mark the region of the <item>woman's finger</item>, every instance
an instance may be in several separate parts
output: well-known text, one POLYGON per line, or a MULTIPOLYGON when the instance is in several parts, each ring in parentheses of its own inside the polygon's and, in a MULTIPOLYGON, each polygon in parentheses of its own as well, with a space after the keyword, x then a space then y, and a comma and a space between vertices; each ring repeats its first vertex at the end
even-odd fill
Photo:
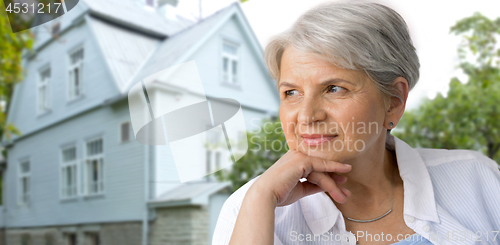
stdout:
POLYGON ((344 203, 347 199, 347 197, 337 185, 333 179, 327 173, 323 172, 311 172, 307 177, 307 181, 313 184, 315 184, 319 186, 325 191, 327 191, 331 195, 333 199, 340 203, 344 203))
POLYGON ((302 187, 304 194, 302 197, 303 197, 318 193, 318 192, 322 192, 325 190, 319 186, 315 184, 311 183, 307 181, 305 181, 298 184, 303 186, 302 187))
POLYGON ((306 178, 310 173, 314 171, 319 172, 333 172, 346 173, 352 170, 352 166, 348 164, 343 164, 335 161, 331 161, 318 158, 314 157, 308 157, 303 163, 301 166, 303 169, 303 174, 302 178, 306 178))
POLYGON ((345 183, 347 181, 347 177, 342 175, 339 175, 335 173, 330 172, 328 173, 327 173, 336 183, 341 184, 345 183))

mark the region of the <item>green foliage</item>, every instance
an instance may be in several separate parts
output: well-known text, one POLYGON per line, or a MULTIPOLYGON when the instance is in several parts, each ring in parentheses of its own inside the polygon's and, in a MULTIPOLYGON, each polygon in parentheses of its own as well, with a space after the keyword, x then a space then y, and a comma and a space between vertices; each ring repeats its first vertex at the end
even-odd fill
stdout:
POLYGON ((253 178, 261 174, 286 153, 289 149, 282 129, 280 119, 264 119, 259 130, 251 132, 247 132, 248 146, 248 151, 241 159, 231 166, 231 170, 228 168, 215 172, 214 174, 218 179, 220 181, 231 181, 233 190, 234 192, 236 190, 253 178))
MULTIPOLYGON (((13 124, 6 121, 7 117, 8 109, 14 86, 18 82, 22 80, 23 74, 21 65, 22 53, 25 50, 31 50, 33 43, 33 35, 30 30, 14 33, 12 31, 10 22, 4 7, 4 1, 0 0, 1 4, 0 13, 0 92, 0 101, 6 104, 4 109, 0 103, 0 139, 4 134, 8 140, 10 139, 12 134, 20 135, 19 131, 13 124)), ((22 26, 27 24, 26 21, 21 18, 14 18, 12 24, 13 25, 22 26)))
POLYGON ((426 99, 418 109, 405 112, 399 124, 403 131, 393 133, 415 147, 454 149, 470 149, 480 151, 500 164, 500 48, 496 48, 497 39, 500 32, 500 18, 491 20, 481 14, 476 12, 473 16, 462 19, 450 28, 450 32, 456 35, 461 35, 462 42, 458 50, 460 61, 458 66, 469 77, 468 82, 464 84, 456 78, 451 79, 448 93, 446 99, 440 94, 433 100, 426 99))

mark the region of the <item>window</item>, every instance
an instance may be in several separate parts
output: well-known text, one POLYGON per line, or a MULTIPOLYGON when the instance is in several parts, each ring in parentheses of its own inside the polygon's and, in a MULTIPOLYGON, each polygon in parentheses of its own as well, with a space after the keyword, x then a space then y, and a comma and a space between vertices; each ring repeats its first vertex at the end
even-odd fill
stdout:
POLYGON ((62 150, 62 155, 61 188, 61 198, 68 198, 73 197, 77 195, 77 168, 76 147, 72 146, 66 148, 62 150))
POLYGON ((65 245, 77 245, 77 237, 75 233, 67 233, 66 237, 66 241, 65 245))
POLYGON ((125 122, 121 124, 120 129, 120 142, 126 142, 130 140, 130 122, 125 122))
POLYGON ((214 149, 209 149, 211 148, 207 149, 206 150, 206 174, 207 174, 206 178, 207 180, 214 179, 211 177, 207 175, 221 169, 221 164, 223 152, 222 148, 214 149))
POLYGON ((24 161, 20 163, 19 168, 19 186, 18 199, 20 204, 28 204, 30 201, 30 162, 28 161, 24 161))
POLYGON ((82 94, 82 72, 83 66, 84 50, 82 47, 77 49, 69 54, 69 59, 70 63, 69 68, 68 93, 68 100, 72 100, 78 97, 82 94))
POLYGON ((206 154, 206 172, 207 174, 211 172, 212 152, 212 150, 207 149, 206 154))
POLYGON ((223 82, 231 84, 237 84, 239 83, 238 50, 238 45, 224 40, 222 50, 222 78, 223 82))
POLYGON ((47 234, 49 233, 45 234, 45 241, 44 245, 55 245, 55 239, 53 234, 47 234))
POLYGON ((98 233, 88 233, 87 232, 86 237, 87 242, 84 244, 93 245, 100 245, 100 238, 98 233))
POLYGON ((30 235, 28 234, 22 234, 21 237, 21 245, 30 245, 32 244, 30 235))
POLYGON ((89 195, 92 194, 98 194, 104 192, 103 177, 103 142, 102 138, 87 141, 86 146, 85 174, 85 193, 89 195))
POLYGON ((220 168, 221 152, 219 151, 218 150, 215 154, 215 170, 219 170, 220 168))
MULTIPOLYGON (((1 207, 3 204, 3 196, 4 192, 1 184, 0 183, 0 205, 1 207)), ((0 170, 0 176, 5 176, 3 174, 3 171, 0 170)), ((1 183, 3 182, 2 177, 0 177, 0 182, 1 183)))
POLYGON ((59 34, 61 25, 60 21, 58 21, 54 23, 51 27, 51 32, 52 36, 57 36, 59 34))
POLYGON ((214 147, 221 142, 221 135, 220 131, 219 131, 215 128, 211 129, 213 130, 207 131, 207 141, 211 147, 214 147))
POLYGON ((37 108, 38 114, 41 114, 48 111, 49 109, 49 83, 51 75, 51 71, 50 67, 47 67, 40 71, 39 76, 37 87, 37 108))
POLYGON ((211 173, 220 170, 223 165, 223 161, 225 161, 225 157, 227 157, 230 153, 226 143, 226 139, 224 134, 220 128, 212 128, 211 124, 206 126, 207 130, 206 132, 205 159, 205 164, 206 168, 205 170, 207 175, 205 180, 215 180, 213 176, 207 176, 211 173))

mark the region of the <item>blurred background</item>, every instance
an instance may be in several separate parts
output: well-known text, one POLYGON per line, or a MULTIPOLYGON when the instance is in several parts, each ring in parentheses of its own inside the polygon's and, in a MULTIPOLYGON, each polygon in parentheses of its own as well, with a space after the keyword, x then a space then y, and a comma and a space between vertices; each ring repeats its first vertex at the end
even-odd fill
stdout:
MULTIPOLYGON (((26 20, 15 14, 14 1, 4 0, 0 14, 0 133, 2 140, 1 175, 0 244, 16 245, 179 244, 211 244, 212 234, 222 205, 229 195, 251 179, 261 174, 287 151, 285 147, 273 147, 265 141, 287 143, 279 125, 279 96, 262 60, 263 49, 270 37, 285 30, 306 10, 324 1, 272 0, 93 0, 69 1, 63 6, 64 12, 35 27, 14 33, 12 26, 17 28, 30 27, 26 20), (154 95, 150 93, 148 101, 155 112, 162 106, 153 98, 164 97, 170 103, 184 103, 201 96, 214 102, 219 98, 233 98, 240 102, 244 116, 249 150, 261 147, 259 151, 251 151, 229 168, 221 168, 231 162, 227 147, 219 144, 225 137, 215 132, 209 133, 190 152, 199 155, 200 169, 208 174, 202 179, 180 183, 169 145, 144 145, 137 142, 131 124, 127 95, 132 86, 149 75, 191 60, 196 62, 205 93, 201 95, 180 87, 169 85, 165 78, 157 80, 154 95)), ((420 60, 420 80, 410 93, 403 118, 392 133, 414 147, 477 150, 500 163, 500 46, 497 42, 500 31, 500 4, 495 1, 387 1, 376 1, 395 9, 406 21, 420 60)), ((238 140, 245 140, 244 132, 240 132, 238 140)), ((61 2, 44 0, 39 3, 61 2)))

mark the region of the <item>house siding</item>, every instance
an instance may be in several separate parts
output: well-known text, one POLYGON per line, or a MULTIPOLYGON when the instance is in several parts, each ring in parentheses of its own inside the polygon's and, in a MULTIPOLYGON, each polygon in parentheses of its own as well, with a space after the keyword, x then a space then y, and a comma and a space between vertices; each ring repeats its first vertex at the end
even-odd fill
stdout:
POLYGON ((279 109, 279 99, 277 90, 273 80, 268 76, 267 71, 259 65, 259 59, 263 60, 263 57, 258 57, 252 49, 251 44, 247 37, 242 31, 234 14, 227 22, 223 24, 215 34, 210 37, 199 51, 187 60, 196 60, 201 79, 206 93, 215 97, 236 99, 243 105, 262 111, 264 114, 266 111, 275 112, 279 109), (241 62, 240 67, 240 77, 241 87, 237 88, 222 84, 222 40, 225 39, 238 43, 240 50, 239 61, 241 62))
POLYGON ((144 197, 144 146, 133 139, 125 143, 119 143, 119 129, 122 122, 129 120, 128 104, 124 101, 113 106, 100 107, 96 109, 49 128, 17 142, 14 146, 8 149, 8 166, 4 185, 12 187, 6 189, 4 206, 7 210, 5 223, 10 227, 24 227, 81 223, 121 221, 119 220, 141 220, 143 215, 144 197), (60 200, 60 162, 61 146, 70 143, 76 143, 78 160, 83 158, 85 139, 102 134, 104 153, 104 195, 92 197, 81 197, 65 200, 60 200), (17 201, 18 180, 17 167, 20 158, 29 157, 31 164, 31 206, 18 206, 17 201))
MULTIPOLYGON (((239 101, 242 105, 242 110, 246 128, 249 131, 258 130, 261 121, 265 118, 268 118, 270 114, 277 111, 279 107, 279 102, 268 77, 266 71, 262 70, 258 64, 262 58, 255 55, 251 48, 251 44, 242 31, 236 18, 232 17, 219 28, 207 41, 200 49, 187 59, 187 61, 195 60, 198 71, 206 94, 210 94, 217 98, 232 98, 239 101), (241 82, 241 88, 236 88, 222 84, 222 58, 221 54, 222 42, 224 38, 238 42, 240 46, 240 60, 242 69, 240 74, 241 82)), ((156 151, 156 162, 155 166, 156 170, 154 178, 155 192, 153 197, 157 197, 163 193, 180 185, 179 178, 171 150, 169 144, 155 147, 156 151)), ((198 101, 193 94, 181 94, 177 95, 164 92, 161 96, 155 96, 155 98, 162 98, 161 104, 157 101, 152 103, 163 106, 171 106, 178 102, 174 97, 178 96, 179 101, 198 101)), ((198 154, 200 162, 205 162, 205 153, 193 149, 189 154, 198 154)), ((157 111, 159 107, 153 107, 154 114, 158 115, 157 111)), ((203 142, 200 142, 200 146, 203 147, 203 142)), ((201 136, 199 140, 203 140, 201 136)))
MULTIPOLYGON (((59 40, 53 42, 39 51, 36 55, 27 61, 25 68, 26 74, 22 82, 16 84, 15 89, 13 102, 11 106, 8 121, 12 122, 19 129, 24 136, 67 118, 99 105, 105 100, 111 97, 118 95, 119 91, 107 67, 96 41, 93 37, 89 26, 83 23, 73 28, 59 37, 59 40), (75 100, 68 102, 67 99, 69 58, 68 57, 68 52, 81 45, 84 49, 83 69, 82 82, 83 96, 75 100), (49 64, 52 72, 49 84, 49 99, 50 111, 44 114, 38 115, 37 110, 37 78, 39 70, 49 64)), ((13 136, 12 139, 18 138, 18 136, 13 136)))
MULTIPOLYGON (((31 234, 33 245, 44 244, 45 234, 52 234, 56 239, 56 244, 64 244, 65 232, 77 232, 78 245, 86 245, 83 241, 86 232, 99 232, 103 245, 123 244, 128 245, 142 244, 142 232, 147 198, 154 199, 180 185, 176 167, 169 145, 146 146, 136 141, 131 132, 131 141, 123 143, 119 141, 121 123, 131 119, 126 99, 110 105, 103 105, 104 101, 115 98, 120 93, 117 85, 121 85, 112 74, 110 60, 107 56, 98 32, 105 30, 92 26, 92 17, 87 16, 74 24, 69 25, 88 8, 80 4, 62 19, 62 28, 71 27, 57 39, 40 47, 39 52, 25 63, 26 74, 23 81, 16 86, 8 120, 16 125, 23 135, 7 147, 7 167, 4 173, 4 212, 0 214, 0 227, 7 227, 0 234, 0 245, 5 240, 9 244, 20 244, 21 234, 31 234), (104 152, 104 194, 95 196, 60 199, 61 168, 61 148, 69 144, 76 144, 77 156, 82 167, 85 142, 95 136, 102 136, 104 152), (68 52, 80 45, 84 46, 83 82, 83 98, 67 103, 68 52), (36 88, 38 69, 50 63, 51 76, 49 91, 51 112, 38 116, 36 110, 36 88), (30 206, 21 206, 17 203, 19 187, 18 172, 19 161, 28 158, 31 166, 30 206), (145 182, 151 183, 146 191, 145 182)), ((186 61, 195 60, 206 94, 210 94, 209 99, 222 98, 232 98, 241 102, 246 129, 253 130, 259 128, 254 119, 262 120, 278 110, 279 106, 276 89, 262 65, 260 54, 254 50, 238 18, 243 14, 239 6, 233 5, 232 16, 217 29, 186 61), (221 84, 221 51, 223 38, 240 44, 240 88, 221 84)), ((210 244, 211 236, 221 207, 229 193, 214 193, 210 198, 208 206, 190 206, 150 210, 149 215, 157 214, 156 219, 149 221, 149 244, 210 244)), ((166 107, 179 99, 171 94, 165 94, 165 100, 151 102, 166 107)), ((187 154, 199 154, 200 162, 204 163, 203 137, 199 139, 201 144, 187 154)), ((181 101, 199 101, 200 97, 185 91, 180 93, 181 101)), ((43 43, 43 29, 39 28, 41 32, 38 44, 43 43)), ((144 42, 157 43, 152 39, 144 42)), ((140 57, 147 59, 148 55, 140 57)))

